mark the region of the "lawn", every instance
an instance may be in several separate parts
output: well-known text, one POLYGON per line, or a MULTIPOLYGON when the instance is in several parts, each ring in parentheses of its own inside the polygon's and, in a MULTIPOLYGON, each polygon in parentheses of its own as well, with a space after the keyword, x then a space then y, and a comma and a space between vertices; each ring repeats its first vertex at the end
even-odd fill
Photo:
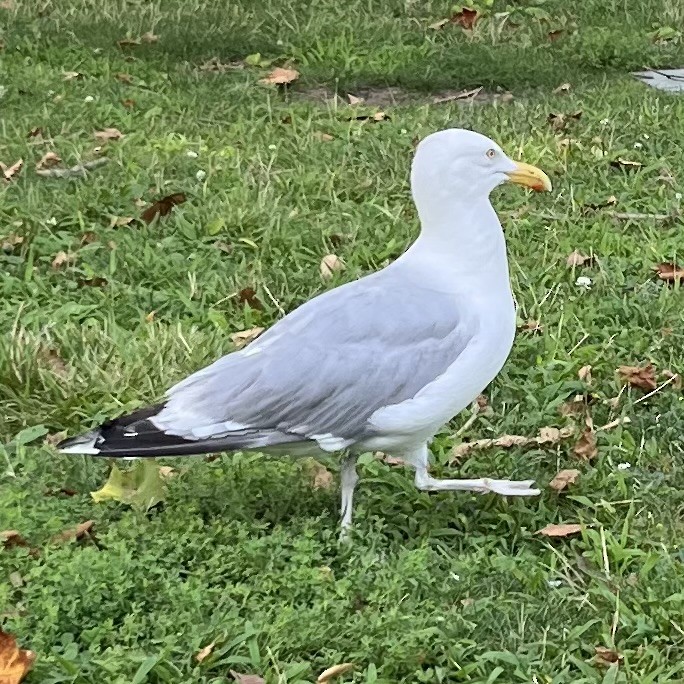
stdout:
POLYGON ((204 0, 4 0, 0 13, 0 162, 25 164, 0 190, 0 530, 18 530, 29 545, 0 547, 0 626, 39 656, 26 682, 92 684, 228 683, 231 671, 261 675, 269 684, 312 682, 330 664, 353 661, 355 668, 336 681, 361 683, 430 682, 684 682, 682 389, 671 373, 684 372, 684 293, 678 284, 658 279, 654 266, 683 259, 681 209, 684 168, 684 99, 650 90, 629 75, 630 69, 684 65, 684 6, 672 0, 494 2, 470 32, 455 24, 428 28, 451 14, 449 3, 388 0, 219 2, 204 0), (164 503, 145 513, 114 502, 95 503, 89 493, 105 483, 111 463, 57 454, 48 441, 159 398, 170 384, 233 348, 232 333, 267 325, 321 291, 380 268, 401 253, 416 235, 417 222, 408 187, 408 168, 416 139, 447 126, 473 127, 497 140, 512 156, 538 165, 551 175, 555 192, 543 196, 503 187, 493 198, 505 227, 521 326, 511 358, 486 393, 488 408, 463 430, 468 415, 457 416, 432 444, 436 475, 535 478, 544 491, 539 498, 518 500, 416 491, 410 471, 369 455, 363 459, 352 543, 338 544, 338 488, 312 486, 309 463, 250 454, 164 461, 177 469, 164 503), (532 437, 546 427, 574 429, 573 436, 529 447, 490 446, 453 461, 458 443, 510 434, 532 437), (68 167, 103 156, 109 161, 82 178, 42 177, 34 167, 51 150, 68 167), (181 191, 188 200, 149 224, 139 220, 144 206, 181 191), (301 73, 288 89, 258 84, 273 67, 288 65, 301 73), (624 383, 616 368, 650 364, 644 389, 624 383), (537 534, 550 523, 581 523, 581 531, 559 539, 537 534), (548 485, 560 469, 579 469, 577 481, 559 493, 548 485), (324 280, 318 266, 327 253, 342 258, 345 269, 324 280), (435 97, 483 86, 477 100, 434 102, 435 97), (54 537, 91 519, 95 525, 81 540, 54 537), (102 141, 93 133, 115 127, 124 137, 102 141), (575 250, 589 258, 569 267, 567 257, 575 250), (195 654, 213 642, 213 650, 200 664, 195 654), (366 98, 349 106, 347 93, 366 98))

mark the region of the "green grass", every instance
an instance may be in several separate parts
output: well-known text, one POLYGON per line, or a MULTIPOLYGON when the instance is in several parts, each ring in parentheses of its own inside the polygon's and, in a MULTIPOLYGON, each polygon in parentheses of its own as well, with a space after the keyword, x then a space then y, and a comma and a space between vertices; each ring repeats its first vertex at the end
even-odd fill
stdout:
POLYGON ((357 663, 345 682, 684 682, 684 623, 682 393, 671 387, 636 405, 640 391, 621 391, 615 368, 652 360, 658 370, 684 371, 684 294, 654 279, 652 265, 681 256, 681 221, 615 221, 605 212, 585 209, 616 195, 620 212, 678 213, 684 186, 684 100, 650 91, 629 77, 628 70, 684 64, 682 37, 657 45, 652 31, 683 25, 679 3, 657 0, 515 3, 512 28, 501 16, 482 20, 471 37, 455 26, 432 32, 426 25, 449 15, 448 3, 425 2, 148 2, 47 0, 0 10, 0 161, 27 163, 15 181, 0 186, 0 236, 21 235, 23 242, 0 253, 0 492, 0 529, 19 529, 40 554, 19 547, 0 551, 0 621, 40 657, 27 682, 123 683, 227 683, 230 669, 259 673, 270 683, 309 682, 335 661, 357 663), (582 478, 567 492, 528 500, 418 493, 409 472, 366 458, 357 497, 355 538, 347 548, 337 545, 337 491, 311 489, 303 463, 238 454, 212 461, 179 459, 166 504, 145 516, 115 504, 95 504, 88 494, 106 480, 108 463, 57 455, 39 440, 26 447, 15 438, 28 426, 72 432, 156 398, 173 382, 230 349, 230 333, 266 324, 323 290, 377 269, 402 252, 418 229, 406 179, 415 139, 446 126, 472 127, 497 139, 511 155, 539 165, 554 178, 554 194, 536 197, 506 187, 494 197, 506 229, 520 319, 540 319, 543 333, 520 332, 507 367, 487 391, 494 414, 480 417, 463 437, 473 439, 567 425, 559 405, 577 393, 589 392, 596 426, 628 415, 632 423, 598 434, 598 456, 590 465, 576 461, 571 440, 549 449, 479 451, 457 467, 446 465, 464 415, 445 428, 434 444, 435 473, 550 480, 560 467, 579 467, 582 478), (342 93, 386 85, 405 89, 402 106, 384 105, 392 120, 372 125, 350 120, 352 109, 320 98, 321 88, 342 93), (81 181, 37 177, 33 165, 52 149, 70 166, 93 156, 93 131, 114 126, 126 135, 103 149, 110 162, 81 181), (258 52, 280 65, 289 59, 302 74, 288 95, 256 84, 263 67, 211 74, 196 68, 213 56, 227 62, 258 52), (139 216, 138 197, 147 202, 179 190, 189 199, 159 223, 110 228, 111 216, 139 216), (513 91, 512 103, 428 105, 430 92, 479 86, 513 91), (534 533, 550 522, 584 522, 578 537, 549 543, 534 533), (96 542, 50 543, 56 532, 93 518, 96 542), (329 283, 319 278, 319 259, 334 251, 348 266, 329 283), (565 133, 555 133, 545 120, 550 111, 584 113, 565 133), (155 29, 159 42, 121 51, 115 40, 155 29), (594 662, 595 646, 616 647, 625 660, 609 669, 594 662), (573 248, 596 256, 595 264, 569 270, 564 261, 573 248), (640 161, 644 167, 630 174, 609 166, 617 156, 640 161), (250 309, 237 293, 254 287, 263 308, 250 309), (74 263, 56 271, 50 264, 60 250, 75 255, 74 263), (193 655, 215 639, 214 654, 198 665, 193 655), (593 365, 593 385, 578 381, 577 370, 593 365), (574 285, 578 274, 593 278, 589 291, 574 285), (567 96, 551 92, 565 80, 573 84, 567 96), (64 81, 63 71, 80 71, 83 79, 64 81), (101 288, 83 284, 93 276, 107 279, 101 288), (64 360, 65 368, 50 362, 49 349, 64 360), (561 28, 561 39, 550 43, 547 32, 561 28), (43 138, 26 138, 33 127, 43 128, 43 138), (9 573, 20 573, 23 586, 11 585, 9 573), (75 497, 47 493, 75 489, 75 497))

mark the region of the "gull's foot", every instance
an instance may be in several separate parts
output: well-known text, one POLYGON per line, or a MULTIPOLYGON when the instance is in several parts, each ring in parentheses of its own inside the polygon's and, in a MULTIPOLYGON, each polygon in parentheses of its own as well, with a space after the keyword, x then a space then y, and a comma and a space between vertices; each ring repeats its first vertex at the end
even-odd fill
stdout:
POLYGON ((482 493, 486 493, 490 492, 506 496, 536 496, 540 494, 540 490, 533 487, 535 480, 520 481, 502 480, 494 480, 486 478, 483 481, 482 493))

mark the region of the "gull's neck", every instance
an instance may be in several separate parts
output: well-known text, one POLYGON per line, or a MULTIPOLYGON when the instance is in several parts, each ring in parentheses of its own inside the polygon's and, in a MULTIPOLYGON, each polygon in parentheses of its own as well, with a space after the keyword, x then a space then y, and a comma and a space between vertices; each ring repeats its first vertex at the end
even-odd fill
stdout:
POLYGON ((417 240, 396 263, 402 262, 408 276, 419 277, 423 286, 443 291, 459 291, 473 289, 510 293, 509 275, 505 241, 500 222, 487 196, 465 200, 457 198, 434 197, 434 195, 423 202, 419 196, 415 197, 421 224, 421 232, 417 240))

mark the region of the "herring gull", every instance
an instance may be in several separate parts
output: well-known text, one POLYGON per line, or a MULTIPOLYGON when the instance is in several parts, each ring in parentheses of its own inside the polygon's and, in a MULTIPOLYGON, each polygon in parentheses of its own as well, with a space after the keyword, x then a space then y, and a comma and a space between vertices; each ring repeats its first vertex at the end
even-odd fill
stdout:
POLYGON ((536 167, 511 160, 495 142, 476 132, 450 128, 427 136, 417 147, 411 169, 411 189, 422 227, 418 238, 403 255, 382 270, 321 294, 291 312, 243 349, 228 354, 171 387, 162 402, 118 418, 60 444, 61 451, 107 457, 158 457, 247 450, 294 456, 339 452, 341 464, 341 522, 343 531, 351 526, 357 456, 363 452, 381 451, 401 458, 415 469, 415 483, 419 490, 489 492, 505 495, 537 495, 534 482, 491 479, 436 479, 428 473, 428 444, 442 426, 471 403, 498 374, 512 349, 517 316, 510 286, 504 232, 488 197, 494 188, 507 181, 539 191, 552 189, 548 176, 536 167))

